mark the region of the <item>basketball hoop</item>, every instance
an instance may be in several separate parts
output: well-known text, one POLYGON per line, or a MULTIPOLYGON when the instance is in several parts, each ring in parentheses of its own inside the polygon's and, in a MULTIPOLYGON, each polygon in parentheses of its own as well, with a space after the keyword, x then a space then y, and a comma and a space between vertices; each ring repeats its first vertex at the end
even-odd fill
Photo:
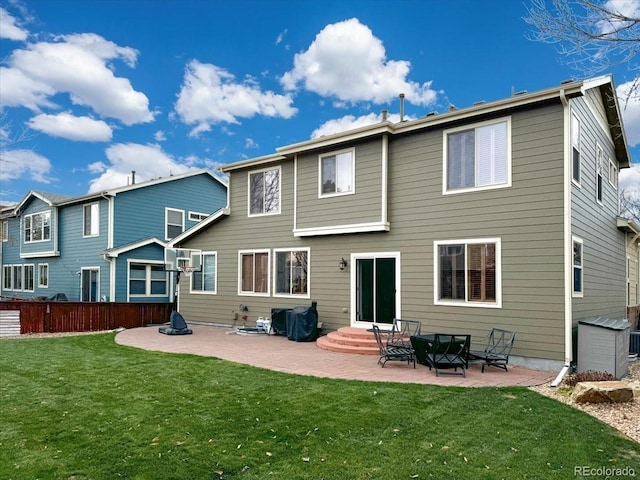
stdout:
POLYGON ((190 277, 193 272, 197 269, 197 267, 188 265, 184 265, 178 268, 178 269, 188 277, 190 277))

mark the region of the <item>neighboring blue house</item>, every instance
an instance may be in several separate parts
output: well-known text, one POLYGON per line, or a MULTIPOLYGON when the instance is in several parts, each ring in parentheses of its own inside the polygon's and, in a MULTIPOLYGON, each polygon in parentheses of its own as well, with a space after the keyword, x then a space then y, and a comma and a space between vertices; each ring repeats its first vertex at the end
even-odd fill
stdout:
POLYGON ((165 302, 174 299, 170 273, 164 270, 164 249, 166 242, 227 205, 227 184, 208 170, 203 169, 77 197, 31 191, 16 207, 0 209, 0 220, 2 228, 1 254, 2 276, 0 287, 0 296, 21 298, 48 297, 62 292, 71 301, 165 302))

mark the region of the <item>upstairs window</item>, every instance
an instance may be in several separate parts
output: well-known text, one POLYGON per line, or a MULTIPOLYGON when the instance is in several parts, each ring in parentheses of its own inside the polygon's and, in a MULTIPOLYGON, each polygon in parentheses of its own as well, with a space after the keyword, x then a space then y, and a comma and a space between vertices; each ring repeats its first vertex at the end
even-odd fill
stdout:
POLYGON ((571 120, 571 144, 572 166, 572 180, 579 185, 581 177, 581 161, 580 132, 580 122, 576 115, 572 113, 571 120))
POLYGON ((614 162, 610 157, 609 159, 609 182, 616 190, 618 187, 618 170, 615 163, 614 162))
POLYGON ((505 187, 511 185, 510 118, 496 122, 487 122, 470 128, 464 127, 448 130, 444 132, 445 167, 443 193, 455 193, 472 190, 505 187))
POLYGON ((320 167, 320 196, 328 196, 355 193, 355 178, 354 171, 355 169, 354 154, 353 150, 324 155, 319 157, 320 167))
POLYGON ((596 144, 596 199, 598 203, 602 204, 603 198, 603 176, 606 172, 608 175, 608 165, 605 166, 604 159, 604 153, 602 147, 598 144, 596 144))
POLYGON ((51 220, 50 211, 26 215, 25 214, 23 223, 24 229, 24 243, 44 241, 50 240, 51 234, 51 220))
POLYGON ((280 168, 266 170, 249 173, 248 179, 249 183, 249 215, 275 214, 280 213, 280 168))
POLYGON ((2 239, 3 242, 7 242, 8 240, 9 235, 8 230, 8 220, 3 220, 0 224, 2 239))
POLYGON ((183 232, 185 228, 185 219, 184 221, 185 212, 182 210, 173 209, 169 208, 165 208, 165 219, 166 223, 165 238, 168 240, 175 238, 183 232))
POLYGON ((189 211, 189 220, 198 222, 203 220, 209 216, 208 214, 195 212, 189 211))
POLYGON ((92 203, 94 204, 84 205, 83 209, 84 219, 84 225, 83 236, 87 237, 99 235, 99 203, 92 203))

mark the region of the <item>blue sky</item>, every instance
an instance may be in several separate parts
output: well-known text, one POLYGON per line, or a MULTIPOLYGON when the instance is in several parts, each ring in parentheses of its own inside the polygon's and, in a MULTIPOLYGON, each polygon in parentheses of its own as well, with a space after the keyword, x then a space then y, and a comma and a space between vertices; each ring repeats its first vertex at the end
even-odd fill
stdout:
MULTIPOLYGON (((391 121, 398 120, 398 93, 406 94, 405 116, 413 119, 429 112, 446 110, 450 103, 462 108, 481 100, 490 101, 509 97, 513 91, 545 89, 581 75, 566 65, 555 46, 526 39, 532 28, 525 22, 527 0, 382 1, 206 0, 38 0, 28 1, 0 0, 0 138, 6 146, 0 156, 0 204, 20 201, 30 189, 77 195, 127 184, 133 169, 138 181, 180 173, 193 168, 209 167, 274 153, 276 148, 320 135, 379 121, 380 110, 389 109, 391 121), (14 142, 27 127, 27 138, 14 142)), ((628 104, 624 117, 635 169, 621 172, 621 184, 640 186, 640 100, 628 104)), ((610 70, 619 89, 634 80, 634 73, 624 64, 610 70)), ((609 0, 623 3, 640 13, 640 0, 609 0)))

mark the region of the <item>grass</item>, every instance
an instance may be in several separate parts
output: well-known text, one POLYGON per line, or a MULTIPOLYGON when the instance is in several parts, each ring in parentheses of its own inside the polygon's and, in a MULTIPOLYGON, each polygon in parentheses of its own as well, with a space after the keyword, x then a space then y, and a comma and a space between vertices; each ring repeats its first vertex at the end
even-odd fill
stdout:
POLYGON ((577 410, 523 388, 466 388, 334 380, 283 374, 206 357, 148 352, 115 344, 112 333, 86 336, 0 341, 0 479, 270 479, 418 479, 575 478, 574 466, 640 468, 640 444, 621 437, 615 430, 577 410))

